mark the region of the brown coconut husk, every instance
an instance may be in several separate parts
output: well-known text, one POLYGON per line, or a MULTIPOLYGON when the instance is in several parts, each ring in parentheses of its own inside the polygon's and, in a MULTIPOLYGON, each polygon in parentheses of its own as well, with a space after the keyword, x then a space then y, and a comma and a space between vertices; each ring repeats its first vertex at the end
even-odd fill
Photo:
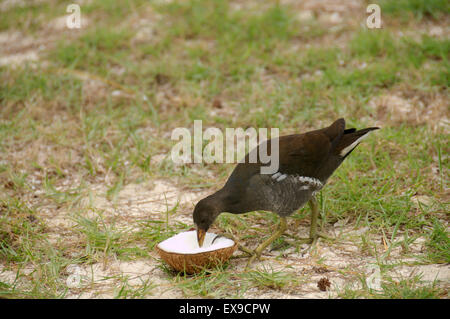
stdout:
POLYGON ((173 268, 177 271, 184 272, 188 274, 192 274, 197 273, 205 269, 213 268, 226 262, 232 255, 237 248, 237 242, 233 246, 211 251, 193 254, 185 254, 169 252, 163 250, 157 245, 155 249, 163 260, 173 268))

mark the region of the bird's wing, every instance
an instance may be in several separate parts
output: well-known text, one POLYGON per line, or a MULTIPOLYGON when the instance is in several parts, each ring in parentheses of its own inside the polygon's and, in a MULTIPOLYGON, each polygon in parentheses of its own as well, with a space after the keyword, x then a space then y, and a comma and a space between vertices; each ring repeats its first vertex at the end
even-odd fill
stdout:
POLYGON ((267 174, 257 174, 252 176, 243 194, 245 205, 245 209, 249 211, 256 210, 264 210, 276 212, 283 214, 289 214, 302 206, 309 200, 313 193, 321 189, 323 185, 318 179, 302 176, 276 173, 271 175, 267 174))
MULTIPOLYGON (((311 177, 316 176, 317 172, 335 149, 344 133, 345 123, 344 119, 339 119, 327 128, 317 130, 302 134, 298 134, 283 136, 278 138, 278 160, 279 164, 278 171, 283 174, 304 176, 305 177, 311 177)), ((243 163, 238 164, 226 184, 233 183, 236 178, 242 182, 248 180, 253 176, 261 174, 261 166, 269 166, 261 162, 261 147, 263 144, 268 156, 275 156, 272 152, 272 144, 275 138, 262 143, 256 148, 247 154, 243 163), (257 159, 257 163, 249 163, 252 156, 249 154, 254 154, 257 159)))
POLYGON ((326 128, 309 132, 304 134, 287 136, 280 139, 280 173, 297 174, 301 176, 316 176, 318 171, 337 146, 344 133, 345 125, 344 119, 339 119, 326 128))

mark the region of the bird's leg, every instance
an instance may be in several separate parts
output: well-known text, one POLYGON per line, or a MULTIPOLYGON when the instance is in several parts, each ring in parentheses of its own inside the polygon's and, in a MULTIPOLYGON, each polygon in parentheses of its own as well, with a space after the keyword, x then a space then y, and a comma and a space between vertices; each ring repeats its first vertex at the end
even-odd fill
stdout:
POLYGON ((260 244, 254 251, 253 255, 249 260, 246 267, 247 267, 256 259, 254 258, 260 257, 263 250, 284 233, 287 227, 287 222, 285 217, 280 217, 280 222, 277 231, 270 236, 267 240, 260 244))
POLYGON ((232 256, 231 258, 239 258, 248 257, 254 255, 254 252, 251 250, 245 247, 240 244, 239 243, 238 239, 233 236, 234 235, 227 233, 222 234, 217 236, 213 239, 213 243, 217 238, 222 237, 224 237, 232 240, 237 243, 238 247, 238 249, 245 253, 245 254, 240 255, 236 256, 232 256))
POLYGON ((310 236, 309 235, 310 239, 313 243, 317 238, 317 222, 319 214, 319 207, 318 202, 315 196, 312 196, 312 197, 309 202, 309 203, 311 210, 311 217, 310 236))
POLYGON ((331 238, 318 231, 318 225, 319 209, 319 205, 317 200, 314 195, 310 200, 309 203, 310 206, 312 211, 311 216, 310 239, 311 243, 313 243, 320 237, 329 240, 333 240, 333 238, 331 238))
POLYGON ((297 239, 297 243, 299 243, 314 244, 319 237, 332 240, 328 237, 318 232, 317 227, 318 229, 318 227, 319 205, 317 200, 314 195, 308 202, 311 209, 311 220, 310 233, 309 238, 299 238, 297 239))

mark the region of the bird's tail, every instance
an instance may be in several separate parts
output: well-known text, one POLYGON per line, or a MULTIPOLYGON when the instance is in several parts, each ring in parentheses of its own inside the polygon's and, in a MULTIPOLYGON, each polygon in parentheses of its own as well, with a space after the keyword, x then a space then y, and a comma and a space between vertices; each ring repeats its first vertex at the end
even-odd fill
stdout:
POLYGON ((337 154, 338 154, 344 158, 348 156, 364 138, 366 138, 371 131, 380 129, 377 127, 364 128, 366 129, 357 130, 354 128, 344 130, 344 133, 337 146, 335 150, 337 154))

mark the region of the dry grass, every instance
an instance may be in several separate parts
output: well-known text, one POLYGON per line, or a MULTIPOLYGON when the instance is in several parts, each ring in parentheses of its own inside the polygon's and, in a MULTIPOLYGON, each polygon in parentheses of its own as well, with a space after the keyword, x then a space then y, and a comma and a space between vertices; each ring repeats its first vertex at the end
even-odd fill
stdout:
MULTIPOLYGON (((25 298, 181 298, 185 297, 310 298, 448 298, 449 279, 448 196, 449 164, 448 13, 438 17, 439 1, 431 1, 426 9, 404 4, 404 14, 391 4, 382 4, 383 30, 365 30, 365 1, 281 1, 262 4, 251 1, 170 1, 151 4, 145 1, 82 1, 82 30, 64 28, 65 4, 58 1, 4 1, 1 5, 0 44, 0 297, 25 298), (175 127, 192 128, 194 119, 203 119, 203 127, 279 127, 282 135, 328 125, 336 117, 345 117, 350 126, 380 125, 382 129, 361 145, 334 175, 321 195, 322 229, 337 240, 320 242, 310 251, 296 245, 293 238, 307 235, 309 223, 307 208, 291 217, 287 232, 252 270, 244 270, 246 260, 232 259, 227 265, 189 277, 172 272, 153 249, 158 242, 192 227, 192 209, 198 200, 220 188, 234 167, 228 164, 200 164, 176 165, 170 160, 171 132, 175 127), (379 270, 381 281, 378 286, 370 284, 373 273, 379 270), (325 291, 317 285, 328 280, 325 291)), ((254 247, 275 227, 277 220, 272 213, 256 212, 241 216, 223 214, 213 226, 212 232, 232 232, 245 246, 254 247)))

